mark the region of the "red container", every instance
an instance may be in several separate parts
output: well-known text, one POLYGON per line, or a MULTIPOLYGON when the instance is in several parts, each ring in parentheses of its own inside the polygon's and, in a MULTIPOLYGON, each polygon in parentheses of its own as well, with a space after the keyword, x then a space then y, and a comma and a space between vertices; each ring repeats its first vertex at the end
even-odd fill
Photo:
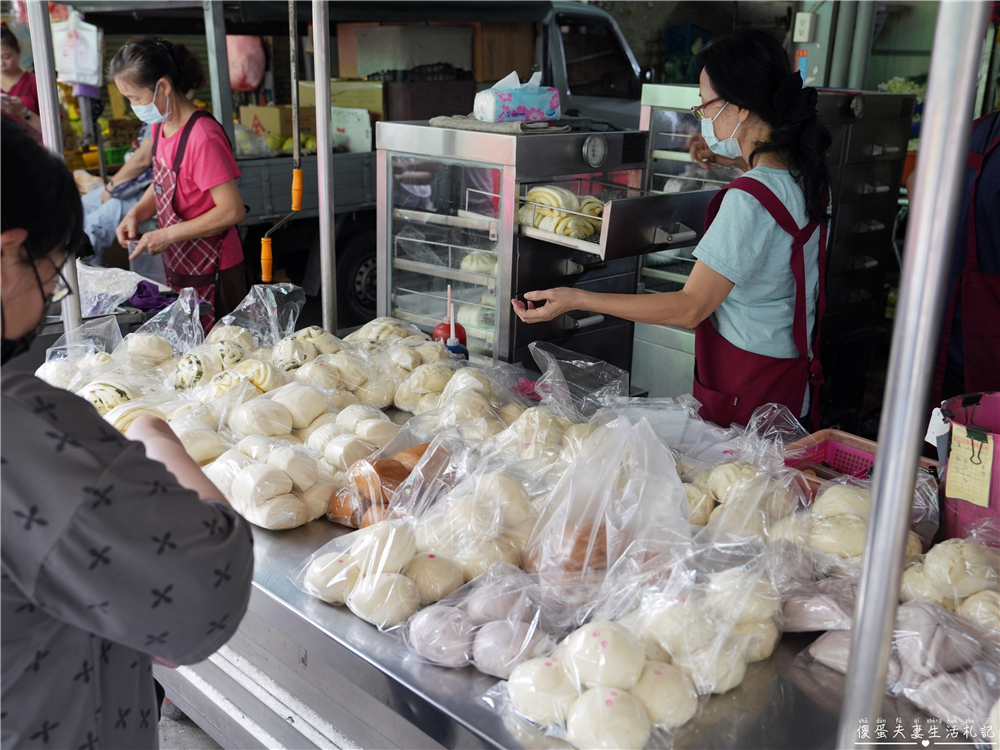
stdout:
MULTIPOLYGON (((446 320, 435 327, 432 336, 433 340, 446 344, 451 335, 451 324, 446 320)), ((461 325, 455 322, 455 335, 459 342, 463 346, 467 346, 467 335, 465 329, 461 325)))
POLYGON ((974 426, 991 434, 993 439, 993 458, 987 507, 983 507, 962 499, 947 496, 947 481, 942 482, 942 493, 941 523, 945 539, 961 537, 965 525, 986 517, 1000 518, 1000 392, 957 396, 944 402, 941 408, 951 425, 974 426), (971 403, 975 396, 979 396, 978 404, 971 403))

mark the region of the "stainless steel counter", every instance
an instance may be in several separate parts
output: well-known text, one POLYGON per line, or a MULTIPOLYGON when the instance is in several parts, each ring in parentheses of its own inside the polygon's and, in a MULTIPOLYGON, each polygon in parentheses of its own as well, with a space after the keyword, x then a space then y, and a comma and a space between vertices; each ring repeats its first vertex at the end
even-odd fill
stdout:
MULTIPOLYGON (((292 584, 295 570, 313 551, 348 530, 325 522, 314 522, 295 530, 275 533, 255 528, 256 560, 253 592, 248 614, 231 642, 206 662, 176 670, 155 669, 173 701, 225 747, 456 748, 492 748, 564 746, 562 742, 536 734, 493 713, 480 697, 497 681, 469 667, 452 671, 412 660, 400 640, 381 633, 348 611, 311 598, 292 584)), ((675 739, 676 748, 786 748, 797 750, 834 747, 844 677, 823 668, 804 670, 794 657, 811 641, 811 636, 786 635, 770 660, 751 666, 741 687, 707 701, 699 719, 675 739)))

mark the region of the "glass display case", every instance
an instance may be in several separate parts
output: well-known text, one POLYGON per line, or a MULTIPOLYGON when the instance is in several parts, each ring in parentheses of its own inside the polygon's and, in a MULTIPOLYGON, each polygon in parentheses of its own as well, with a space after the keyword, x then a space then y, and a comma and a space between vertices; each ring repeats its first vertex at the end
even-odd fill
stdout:
POLYGON ((512 312, 510 300, 532 290, 574 285, 596 291, 635 293, 638 282, 638 257, 674 241, 676 221, 661 197, 644 190, 648 140, 645 132, 574 127, 561 132, 505 134, 446 129, 411 123, 377 124, 379 281, 378 314, 400 317, 429 332, 446 317, 447 286, 451 285, 457 320, 466 329, 471 357, 483 362, 521 362, 532 364, 527 347, 530 342, 543 339, 627 368, 631 361, 632 323, 611 317, 573 313, 527 327, 512 312))
POLYGON ((694 263, 692 252, 703 229, 704 213, 699 206, 706 208, 713 193, 741 174, 738 169, 726 168, 705 169, 693 163, 688 151, 687 140, 702 129, 690 110, 702 103, 697 85, 644 85, 642 93, 640 127, 650 131, 649 163, 645 188, 653 193, 672 194, 705 191, 704 200, 696 202, 699 210, 690 214, 688 228, 697 234, 695 241, 644 256, 641 274, 644 287, 649 292, 677 291, 683 287, 694 263))
POLYGON ((447 288, 451 285, 456 321, 466 329, 470 353, 492 360, 495 350, 497 319, 498 261, 502 235, 500 190, 502 171, 500 167, 452 160, 429 160, 413 156, 392 155, 387 163, 392 185, 389 215, 391 244, 389 269, 393 291, 389 314, 430 330, 447 317, 447 288))

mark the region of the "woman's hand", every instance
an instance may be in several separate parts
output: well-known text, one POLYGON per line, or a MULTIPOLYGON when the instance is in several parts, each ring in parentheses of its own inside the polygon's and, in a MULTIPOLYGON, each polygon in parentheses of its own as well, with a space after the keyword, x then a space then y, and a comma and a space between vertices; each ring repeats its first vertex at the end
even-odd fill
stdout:
POLYGON ((1 109, 8 114, 25 120, 28 111, 21 98, 16 96, 10 96, 4 98, 0 104, 1 109))
POLYGON ((112 197, 113 197, 111 191, 108 190, 106 186, 102 189, 102 193, 100 197, 102 204, 106 202, 112 197))
POLYGON ((747 166, 743 158, 731 159, 719 155, 709 149, 706 140, 699 132, 689 137, 686 144, 691 159, 697 166, 708 169, 713 169, 717 167, 735 167, 743 171, 747 171, 747 166))
POLYGON ((527 305, 516 299, 511 300, 514 311, 521 320, 527 324, 549 321, 568 312, 578 309, 577 296, 577 289, 562 287, 547 290, 528 292, 524 296, 527 301, 527 305), (540 307, 534 304, 542 303, 540 307))
POLYGON ((140 239, 136 248, 129 256, 129 260, 135 259, 144 251, 153 257, 162 253, 174 242, 170 228, 168 227, 154 230, 144 233, 140 239))
POLYGON ((116 238, 118 242, 123 248, 127 248, 129 239, 135 239, 138 227, 138 220, 132 211, 128 211, 123 218, 116 229, 116 238))

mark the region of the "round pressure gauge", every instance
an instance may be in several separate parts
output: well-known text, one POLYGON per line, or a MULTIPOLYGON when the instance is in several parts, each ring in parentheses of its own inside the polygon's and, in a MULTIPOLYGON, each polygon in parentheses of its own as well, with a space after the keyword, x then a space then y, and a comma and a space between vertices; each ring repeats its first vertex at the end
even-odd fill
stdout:
POLYGON ((607 143, 604 135, 595 134, 587 137, 583 146, 583 156, 588 165, 593 168, 601 167, 607 155, 607 143))

